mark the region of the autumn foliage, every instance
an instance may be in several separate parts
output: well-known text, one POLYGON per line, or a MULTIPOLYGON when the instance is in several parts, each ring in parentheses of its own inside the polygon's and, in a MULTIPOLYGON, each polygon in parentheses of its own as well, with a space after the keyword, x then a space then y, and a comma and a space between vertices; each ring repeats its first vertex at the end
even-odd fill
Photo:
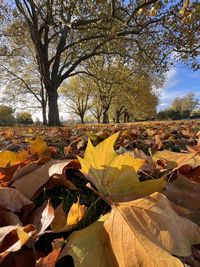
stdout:
POLYGON ((64 128, 2 128, 1 132, 0 173, 0 266, 11 267, 25 266, 36 267, 48 266, 103 267, 161 266, 177 267, 186 265, 193 266, 199 266, 200 262, 199 250, 200 238, 200 205, 198 200, 200 191, 199 179, 200 167, 200 149, 199 132, 200 124, 195 122, 149 123, 127 124, 119 126, 80 126, 64 128))

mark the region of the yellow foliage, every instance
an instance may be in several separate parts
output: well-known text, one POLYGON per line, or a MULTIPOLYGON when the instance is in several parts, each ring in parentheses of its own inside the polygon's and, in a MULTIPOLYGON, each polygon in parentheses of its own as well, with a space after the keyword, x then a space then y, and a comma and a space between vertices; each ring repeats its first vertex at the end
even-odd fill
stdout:
POLYGON ((165 181, 164 177, 157 179, 153 179, 142 182, 139 181, 139 176, 137 172, 142 166, 145 162, 145 159, 133 158, 130 153, 119 155, 115 152, 113 147, 119 133, 114 134, 94 147, 89 139, 85 154, 84 159, 78 157, 82 168, 81 171, 94 185, 101 194, 108 196, 115 201, 121 201, 125 199, 129 199, 134 197, 138 194, 140 196, 153 193, 153 192, 162 190, 166 182, 165 181))

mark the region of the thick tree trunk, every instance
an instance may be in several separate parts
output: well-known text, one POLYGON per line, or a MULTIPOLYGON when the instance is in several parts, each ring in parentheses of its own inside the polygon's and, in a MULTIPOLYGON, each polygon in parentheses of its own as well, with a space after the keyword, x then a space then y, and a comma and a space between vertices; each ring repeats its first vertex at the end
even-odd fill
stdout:
POLYGON ((58 94, 56 90, 47 90, 48 96, 48 105, 49 109, 48 118, 48 125, 51 126, 59 126, 61 125, 59 117, 58 100, 58 94))

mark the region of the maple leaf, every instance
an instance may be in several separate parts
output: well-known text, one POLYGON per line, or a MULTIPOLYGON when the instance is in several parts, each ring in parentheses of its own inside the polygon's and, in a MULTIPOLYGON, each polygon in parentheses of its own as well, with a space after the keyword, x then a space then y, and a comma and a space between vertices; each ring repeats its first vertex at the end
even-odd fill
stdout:
POLYGON ((115 256, 119 266, 134 267, 144 266, 153 267, 157 266, 158 267, 182 267, 183 265, 177 258, 172 256, 173 255, 184 257, 192 254, 191 245, 200 242, 200 228, 194 223, 185 218, 180 217, 172 208, 167 198, 162 193, 155 193, 144 198, 133 201, 116 204, 112 206, 112 211, 110 217, 104 224, 106 230, 110 238, 110 248, 113 252, 115 256))
POLYGON ((94 147, 89 139, 84 158, 78 157, 82 168, 81 171, 94 185, 101 194, 108 196, 110 196, 112 200, 119 201, 125 199, 123 198, 129 199, 138 195, 145 195, 150 194, 153 192, 162 190, 166 182, 164 177, 157 179, 152 179, 142 182, 139 181, 139 176, 137 172, 143 165, 146 160, 138 158, 133 158, 129 152, 119 155, 115 152, 113 146, 119 134, 120 133, 116 133, 100 143, 94 147))

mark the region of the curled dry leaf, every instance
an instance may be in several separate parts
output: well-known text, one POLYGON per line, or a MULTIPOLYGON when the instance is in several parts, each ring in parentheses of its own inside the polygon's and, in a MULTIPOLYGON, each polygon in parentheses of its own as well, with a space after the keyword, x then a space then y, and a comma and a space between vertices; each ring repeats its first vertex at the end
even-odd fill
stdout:
POLYGON ((108 243, 109 242, 107 234, 103 226, 104 221, 108 219, 109 215, 110 214, 106 214, 94 223, 87 227, 82 230, 73 232, 69 237, 65 246, 61 252, 57 262, 66 256, 70 256, 73 258, 74 266, 77 267, 88 267, 92 266, 99 267, 117 267, 115 260, 113 256, 112 251, 109 250, 108 243))
POLYGON ((139 181, 139 176, 137 172, 143 165, 145 163, 145 159, 133 158, 130 153, 126 153, 119 155, 115 152, 113 146, 119 134, 120 133, 116 133, 100 143, 95 148, 89 139, 85 154, 84 159, 78 157, 82 168, 81 172, 87 176, 87 177, 93 184, 101 194, 108 196, 113 200, 118 201, 122 201, 125 199, 133 199, 136 195, 142 196, 157 191, 161 191, 164 187, 166 182, 164 177, 157 179, 152 179, 142 182, 139 181))
POLYGON ((176 214, 167 198, 162 193, 155 193, 144 198, 129 202, 117 204, 112 207, 112 211, 110 217, 104 224, 105 228, 109 235, 111 248, 114 254, 120 267, 144 266, 153 267, 183 267, 183 265, 176 257, 170 256, 173 255, 184 257, 192 254, 191 249, 192 244, 200 243, 200 229, 197 225, 185 218, 183 218, 176 214))
POLYGON ((0 189, 0 206, 4 208, 13 212, 19 212, 23 210, 21 209, 26 209, 26 211, 30 210, 34 207, 34 203, 25 197, 21 192, 16 189, 12 188, 3 187, 1 188, 0 189))
POLYGON ((2 227, 10 225, 22 225, 22 223, 19 218, 16 214, 1 207, 0 208, 0 227, 2 227))
POLYGON ((47 228, 52 222, 54 218, 54 210, 50 203, 50 201, 47 201, 43 203, 42 206, 41 206, 34 210, 30 216, 29 220, 29 224, 30 223, 36 226, 37 234, 37 236, 39 236, 43 234, 47 228))
POLYGON ((16 188, 21 192, 29 199, 31 199, 42 186, 48 182, 49 178, 53 176, 55 174, 61 174, 63 173, 63 169, 69 164, 70 160, 52 160, 41 166, 38 166, 38 168, 29 173, 22 176, 15 180, 11 185, 11 186, 16 188))
POLYGON ((36 229, 34 225, 29 224, 24 227, 20 226, 11 226, 1 227, 0 230, 0 264, 6 256, 11 252, 14 252, 20 250, 22 246, 26 243, 35 232, 36 229))
POLYGON ((77 202, 72 205, 68 213, 66 214, 63 209, 63 203, 59 203, 61 204, 55 209, 55 217, 51 225, 51 230, 52 228, 53 232, 61 232, 71 230, 83 217, 85 213, 86 209, 86 207, 85 206, 80 204, 79 199, 77 202))

